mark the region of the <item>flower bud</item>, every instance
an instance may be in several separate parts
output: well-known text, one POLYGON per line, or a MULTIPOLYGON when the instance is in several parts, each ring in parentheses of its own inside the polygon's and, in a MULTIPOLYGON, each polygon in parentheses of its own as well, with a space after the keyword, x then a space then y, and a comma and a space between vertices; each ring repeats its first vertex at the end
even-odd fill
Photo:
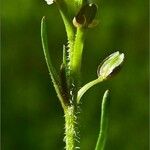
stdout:
POLYGON ((94 21, 97 11, 97 5, 93 3, 89 4, 86 4, 83 6, 81 8, 75 17, 74 16, 73 23, 75 27, 91 27, 93 23, 94 25, 95 23, 95 19, 94 21))
POLYGON ((108 78, 110 76, 114 73, 115 73, 115 70, 117 70, 123 62, 124 60, 124 55, 122 52, 121 55, 118 51, 114 53, 107 57, 98 68, 97 72, 98 76, 98 77, 102 77, 104 79, 108 78))

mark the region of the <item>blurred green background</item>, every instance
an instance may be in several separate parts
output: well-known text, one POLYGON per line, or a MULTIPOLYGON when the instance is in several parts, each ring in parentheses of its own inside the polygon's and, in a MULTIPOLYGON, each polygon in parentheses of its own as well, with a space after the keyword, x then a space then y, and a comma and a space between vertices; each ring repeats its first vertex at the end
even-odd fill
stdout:
MULTIPOLYGON (((1 3, 1 34, 2 64, 1 68, 2 74, 1 88, 2 106, 2 150, 63 150, 64 144, 63 140, 64 134, 64 121, 63 112, 49 77, 41 45, 40 32, 40 23, 42 16, 46 15, 48 24, 48 31, 50 50, 53 57, 53 62, 58 69, 62 60, 62 45, 67 42, 64 26, 59 13, 55 5, 49 6, 42 0, 3 0, 1 3)), ((148 110, 148 97, 149 93, 148 80, 148 18, 148 0, 130 0, 122 1, 118 0, 100 1, 95 1, 99 6, 99 12, 98 16, 99 24, 96 28, 92 29, 88 32, 84 49, 82 72, 82 83, 84 84, 91 80, 96 78, 96 71, 99 64, 104 58, 113 52, 118 50, 125 53, 126 58, 121 72, 114 78, 100 85, 95 86, 84 95, 82 102, 80 119, 81 141, 81 150, 93 150, 97 139, 99 129, 100 111, 102 95, 106 89, 111 89, 111 109, 108 140, 106 150, 148 150, 149 121, 148 110)))

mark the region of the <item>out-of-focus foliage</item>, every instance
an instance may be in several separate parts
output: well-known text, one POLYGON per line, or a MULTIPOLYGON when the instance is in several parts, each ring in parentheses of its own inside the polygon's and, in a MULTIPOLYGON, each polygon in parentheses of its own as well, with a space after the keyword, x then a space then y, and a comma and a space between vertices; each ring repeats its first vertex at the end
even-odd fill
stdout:
MULTIPOLYGON (((66 41, 66 35, 63 23, 55 5, 49 6, 42 0, 3 0, 1 7, 2 8, 1 15, 2 53, 2 64, 1 68, 2 74, 1 88, 2 106, 2 150, 62 150, 64 146, 63 138, 64 136, 64 121, 63 112, 49 77, 41 45, 40 32, 40 23, 42 16, 46 15, 48 23, 49 44, 53 62, 58 69, 62 59, 62 46, 66 41)), ((111 89, 111 112, 109 128, 109 132, 106 150, 148 150, 148 72, 148 0, 130 0, 122 1, 118 0, 100 1, 96 0, 99 7, 99 14, 97 17, 99 24, 96 28, 90 29, 87 35, 84 51, 82 70, 82 84, 96 78, 96 70, 99 63, 104 58, 115 51, 120 51, 125 53, 125 62, 121 71, 117 76, 101 85, 98 85, 85 94, 82 101, 80 120, 81 140, 81 150, 90 150, 94 149, 98 135, 100 110, 102 95, 107 88, 111 89)))

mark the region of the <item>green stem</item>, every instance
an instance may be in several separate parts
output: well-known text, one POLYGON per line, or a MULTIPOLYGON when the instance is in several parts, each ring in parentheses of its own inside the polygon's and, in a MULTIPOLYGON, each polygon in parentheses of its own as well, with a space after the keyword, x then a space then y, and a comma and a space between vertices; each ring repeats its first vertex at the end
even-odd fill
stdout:
POLYGON ((101 77, 98 78, 84 85, 78 92, 77 99, 77 103, 79 103, 81 98, 87 90, 88 90, 93 86, 105 80, 101 77))
POLYGON ((66 150, 75 150, 76 142, 75 143, 76 137, 76 128, 75 126, 76 122, 76 118, 75 114, 77 107, 76 97, 77 97, 78 82, 79 82, 77 78, 76 79, 76 74, 79 78, 82 56, 83 44, 84 38, 82 29, 77 29, 76 37, 75 34, 75 28, 72 23, 72 19, 71 21, 69 17, 65 17, 67 16, 65 11, 63 10, 65 9, 59 9, 63 20, 64 22, 67 35, 68 39, 69 55, 70 64, 69 62, 69 74, 68 78, 71 77, 69 80, 69 81, 71 88, 68 92, 73 94, 70 94, 70 98, 74 98, 72 99, 71 100, 73 105, 66 106, 64 109, 65 117, 65 136, 66 150), (75 84, 75 86, 72 85, 75 84))
POLYGON ((65 136, 66 150, 74 150, 75 148, 75 142, 76 134, 75 125, 76 121, 75 110, 74 106, 69 106, 64 110, 65 114, 65 136))
POLYGON ((79 79, 81 66, 82 58, 82 53, 84 44, 85 32, 84 28, 77 28, 77 31, 75 39, 73 52, 71 56, 71 70, 74 77, 75 78, 79 79))

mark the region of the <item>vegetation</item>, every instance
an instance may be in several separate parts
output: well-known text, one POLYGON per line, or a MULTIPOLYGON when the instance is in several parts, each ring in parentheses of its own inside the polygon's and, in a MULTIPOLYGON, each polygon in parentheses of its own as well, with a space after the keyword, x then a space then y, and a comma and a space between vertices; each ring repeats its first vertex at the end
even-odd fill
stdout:
MULTIPOLYGON (((67 1, 58 0, 54 1, 57 5, 61 14, 66 30, 68 41, 63 47, 63 61, 60 67, 60 71, 58 74, 52 64, 51 58, 48 47, 48 42, 45 17, 43 17, 41 24, 41 35, 43 48, 46 61, 49 72, 57 94, 60 101, 62 105, 64 111, 65 121, 65 138, 64 138, 66 145, 66 150, 71 150, 80 149, 79 145, 80 139, 78 132, 78 116, 80 104, 80 101, 84 93, 90 88, 96 84, 100 83, 106 80, 119 68, 122 63, 124 59, 124 54, 120 54, 118 51, 112 54, 104 60, 98 68, 97 72, 98 78, 88 83, 82 87, 80 87, 80 81, 82 57, 84 44, 84 40, 86 36, 87 29, 95 26, 96 22, 95 18, 98 8, 96 4, 85 1, 80 0, 76 1, 67 1)), ((108 97, 109 91, 107 90, 104 94, 102 103, 101 116, 100 131, 98 139, 95 150, 103 150, 104 148, 107 135, 109 111, 109 101, 108 97)), ((48 0, 47 3, 52 5, 53 1, 48 0)))

